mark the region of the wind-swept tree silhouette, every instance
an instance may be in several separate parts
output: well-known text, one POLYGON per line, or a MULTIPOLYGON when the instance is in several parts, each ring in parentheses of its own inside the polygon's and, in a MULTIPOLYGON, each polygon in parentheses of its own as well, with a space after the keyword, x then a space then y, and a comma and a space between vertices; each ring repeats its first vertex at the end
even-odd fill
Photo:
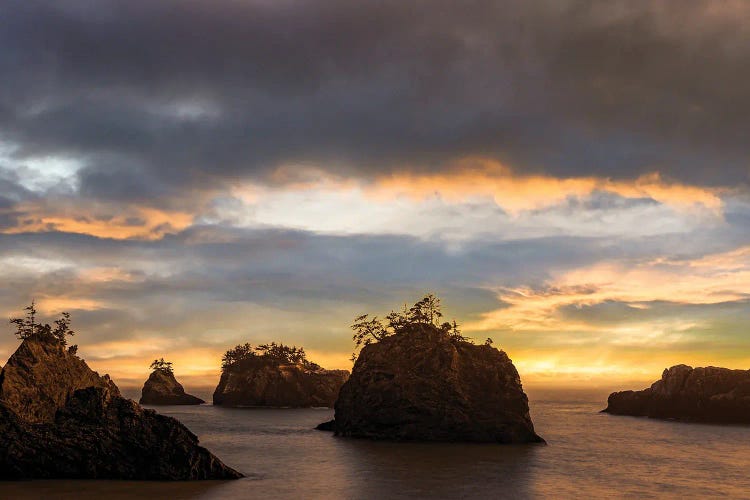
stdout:
POLYGON ((36 321, 36 316, 37 312, 34 299, 31 304, 23 309, 26 311, 24 318, 11 318, 10 323, 16 326, 16 330, 15 335, 22 340, 32 337, 39 333, 40 326, 36 321))
POLYGON ((292 346, 288 346, 281 343, 272 342, 267 344, 262 344, 255 347, 248 343, 238 345, 228 350, 222 358, 222 371, 234 368, 240 368, 249 363, 260 362, 276 364, 302 364, 306 369, 318 370, 320 366, 307 360, 305 351, 303 347, 292 346))
POLYGON ((364 345, 367 345, 374 341, 378 341, 383 339, 389 335, 388 330, 376 316, 370 319, 368 313, 357 317, 351 327, 354 331, 353 339, 357 347, 364 345))
POLYGON ((52 336, 64 345, 66 344, 66 336, 72 336, 76 333, 70 329, 71 320, 70 318, 70 314, 66 312, 61 312, 61 318, 55 320, 55 328, 51 331, 52 336))
POLYGON ((255 351, 251 344, 247 343, 235 346, 227 351, 222 358, 222 370, 226 369, 235 364, 252 357, 256 357, 255 351))
POLYGON ((381 341, 391 335, 407 332, 412 328, 419 325, 435 328, 449 337, 452 342, 464 342, 470 339, 462 335, 455 320, 448 322, 438 323, 443 316, 440 299, 432 293, 428 293, 410 308, 404 305, 402 312, 393 311, 386 316, 384 322, 376 316, 371 317, 367 314, 356 317, 351 327, 354 331, 353 338, 355 345, 355 351, 350 359, 355 362, 357 358, 357 349, 375 342, 381 341))
POLYGON ((163 357, 159 359, 156 359, 151 363, 150 368, 154 371, 158 371, 167 374, 173 374, 172 362, 165 361, 163 357))
POLYGON ((37 323, 37 312, 34 299, 31 304, 23 309, 27 312, 23 318, 11 318, 10 323, 16 327, 15 335, 22 340, 30 338, 37 338, 47 340, 56 340, 64 346, 66 345, 68 336, 72 336, 76 333, 70 329, 71 320, 69 312, 62 312, 60 318, 54 321, 54 328, 46 323, 37 323))

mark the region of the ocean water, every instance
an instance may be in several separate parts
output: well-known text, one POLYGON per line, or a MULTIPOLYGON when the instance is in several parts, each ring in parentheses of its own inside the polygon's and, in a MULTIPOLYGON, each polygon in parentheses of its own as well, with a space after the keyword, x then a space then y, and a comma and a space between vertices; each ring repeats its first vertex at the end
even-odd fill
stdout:
POLYGON ((334 438, 332 434, 313 430, 314 425, 332 418, 332 409, 229 409, 207 405, 196 407, 160 407, 158 411, 178 418, 200 437, 201 443, 227 463, 247 475, 243 480, 224 482, 37 481, 0 483, 0 499, 118 499, 141 498, 164 499, 220 499, 289 498, 300 499, 477 498, 750 498, 750 427, 691 424, 598 414, 605 404, 607 392, 551 391, 530 393, 531 411, 537 432, 547 440, 547 445, 513 445, 388 443, 334 438))

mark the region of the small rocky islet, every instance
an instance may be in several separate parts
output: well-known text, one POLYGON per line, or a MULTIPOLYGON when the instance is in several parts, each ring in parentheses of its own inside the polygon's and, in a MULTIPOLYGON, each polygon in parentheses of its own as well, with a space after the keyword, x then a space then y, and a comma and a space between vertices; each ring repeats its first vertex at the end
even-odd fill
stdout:
POLYGON ((612 393, 608 399, 608 405, 602 412, 615 415, 638 416, 663 419, 712 423, 750 424, 750 370, 740 370, 716 367, 692 367, 682 364, 664 370, 662 377, 648 388, 638 391, 624 391, 612 393))
POLYGON ((172 367, 172 363, 161 359, 154 361, 151 365, 152 372, 142 388, 141 397, 138 403, 152 406, 167 405, 198 405, 206 403, 203 399, 186 393, 183 386, 176 379, 172 367))
POLYGON ((239 345, 227 351, 222 360, 222 371, 220 380, 213 394, 213 404, 228 407, 289 407, 293 408, 332 407, 342 386, 349 376, 349 372, 345 370, 327 370, 308 360, 304 348, 291 347, 273 342, 254 347, 249 344, 239 345))
POLYGON ((529 412, 528 399, 523 390, 518 372, 507 355, 492 346, 491 338, 483 345, 476 345, 461 335, 455 322, 438 324, 436 320, 440 318, 439 300, 429 295, 409 309, 388 315, 385 323, 365 315, 358 317, 353 326, 356 344, 363 346, 355 362, 351 376, 341 389, 336 403, 334 420, 320 424, 317 429, 333 431, 338 436, 381 440, 513 443, 544 443, 543 439, 535 433, 529 412))

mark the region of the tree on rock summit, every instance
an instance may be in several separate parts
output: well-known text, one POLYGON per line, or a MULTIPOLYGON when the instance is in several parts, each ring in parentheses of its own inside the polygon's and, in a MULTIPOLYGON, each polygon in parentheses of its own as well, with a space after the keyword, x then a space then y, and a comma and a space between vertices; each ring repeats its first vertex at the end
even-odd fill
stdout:
POLYGON ((10 323, 16 326, 16 330, 15 335, 21 340, 32 338, 36 338, 44 340, 55 340, 65 346, 67 342, 67 336, 72 336, 76 333, 70 329, 71 320, 69 312, 62 312, 60 318, 54 321, 54 327, 47 323, 37 323, 37 310, 33 299, 31 304, 23 309, 26 311, 25 318, 11 318, 10 323))
POLYGON ((173 363, 165 361, 163 357, 161 359, 155 360, 151 363, 150 368, 155 371, 159 371, 168 374, 173 374, 173 369, 172 367, 173 363))

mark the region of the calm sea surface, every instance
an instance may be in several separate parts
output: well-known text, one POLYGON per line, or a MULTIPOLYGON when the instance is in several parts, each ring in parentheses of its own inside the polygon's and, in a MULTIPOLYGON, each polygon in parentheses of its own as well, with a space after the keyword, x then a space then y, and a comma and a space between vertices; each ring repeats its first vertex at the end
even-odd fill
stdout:
POLYGON ((218 407, 161 407, 158 411, 178 418, 200 437, 201 443, 230 465, 247 475, 244 480, 224 482, 158 483, 103 481, 44 481, 0 483, 0 498, 46 498, 97 499, 143 498, 162 499, 197 498, 311 498, 337 499, 342 498, 590 498, 613 497, 648 498, 708 498, 719 497, 750 498, 750 427, 731 427, 678 423, 598 414, 606 399, 606 392, 530 392, 532 417, 537 431, 549 445, 506 446, 490 445, 387 443, 339 439, 312 429, 315 425, 332 417, 332 410, 227 409, 218 407))

